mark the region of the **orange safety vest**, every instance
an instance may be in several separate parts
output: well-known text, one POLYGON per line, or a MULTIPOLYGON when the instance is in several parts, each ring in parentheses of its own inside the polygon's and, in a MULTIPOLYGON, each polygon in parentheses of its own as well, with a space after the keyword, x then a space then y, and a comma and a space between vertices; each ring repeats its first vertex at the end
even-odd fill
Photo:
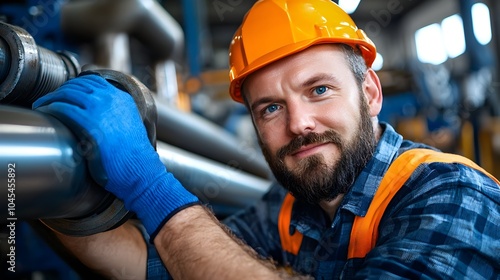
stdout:
MULTIPOLYGON (((378 226, 386 208, 394 196, 408 179, 416 168, 422 163, 442 162, 445 163, 460 163, 467 166, 482 172, 491 178, 495 182, 500 185, 500 181, 472 161, 462 156, 434 151, 429 149, 411 149, 401 154, 390 166, 380 184, 368 209, 367 213, 364 217, 358 216, 355 217, 351 232, 350 241, 348 248, 348 258, 364 258, 368 252, 375 247, 375 243, 378 237, 378 226)), ((297 229, 291 236, 290 231, 290 225, 292 210, 295 199, 289 192, 285 197, 278 218, 278 227, 282 249, 297 256, 304 236, 297 229)))

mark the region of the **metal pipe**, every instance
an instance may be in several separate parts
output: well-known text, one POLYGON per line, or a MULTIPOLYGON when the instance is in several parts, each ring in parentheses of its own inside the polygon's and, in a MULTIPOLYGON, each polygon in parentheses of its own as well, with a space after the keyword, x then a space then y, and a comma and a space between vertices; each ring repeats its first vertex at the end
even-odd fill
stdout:
POLYGON ((217 215, 226 216, 244 208, 252 204, 262 196, 270 187, 271 181, 262 178, 205 158, 167 144, 158 141, 157 148, 160 158, 169 171, 182 183, 184 187, 204 201, 209 203, 217 215))
MULTIPOLYGON (((106 191, 89 181, 84 159, 81 154, 83 146, 76 141, 72 133, 57 120, 48 115, 26 109, 10 106, 0 106, 0 165, 3 169, 0 175, 0 182, 7 182, 11 178, 15 179, 11 188, 0 188, 0 197, 7 199, 9 192, 14 194, 13 206, 15 204, 13 215, 18 218, 73 218, 85 216, 99 208, 108 195, 106 191), (7 172, 8 167, 11 167, 11 172, 7 172)), ((2 203, 2 211, 0 211, 0 217, 5 220, 9 215, 6 203, 2 203)))
POLYGON ((162 101, 156 98, 156 104, 158 116, 157 129, 157 140, 176 146, 185 150, 205 157, 244 171, 257 176, 267 179, 271 177, 271 172, 261 153, 256 151, 250 146, 245 147, 244 143, 240 143, 234 136, 219 126, 199 116, 192 113, 187 113, 162 103, 162 101))
MULTIPOLYGON (((10 106, 0 106, 0 164, 6 171, 11 163, 11 173, 3 171, 0 175, 0 181, 7 182, 12 176, 15 180, 13 188, 0 188, 0 197, 8 198, 9 193, 15 193, 13 213, 17 219, 41 219, 48 226, 63 233, 80 236, 92 234, 113 228, 128 219, 129 213, 124 208, 122 203, 91 180, 83 157, 86 146, 78 142, 70 130, 49 115, 27 109, 10 106)), ((213 207, 215 213, 220 216, 226 216, 249 205, 262 196, 271 184, 269 181, 164 143, 157 142, 157 150, 163 163, 185 187, 213 207)), ((5 202, 0 214, 0 218, 5 220, 9 215, 9 204, 5 202)))
POLYGON ((182 63, 184 48, 184 35, 181 27, 169 13, 155 0, 91 0, 89 1, 69 1, 62 6, 61 11, 61 24, 62 28, 65 33, 79 37, 95 38, 100 35, 108 33, 127 33, 141 41, 156 58, 161 60, 172 59, 182 63))
POLYGON ((74 56, 67 52, 61 52, 57 53, 38 46, 31 35, 22 28, 2 22, 0 22, 0 103, 7 104, 13 104, 30 108, 33 101, 45 94, 56 89, 67 80, 76 76, 79 72, 79 64, 74 56))

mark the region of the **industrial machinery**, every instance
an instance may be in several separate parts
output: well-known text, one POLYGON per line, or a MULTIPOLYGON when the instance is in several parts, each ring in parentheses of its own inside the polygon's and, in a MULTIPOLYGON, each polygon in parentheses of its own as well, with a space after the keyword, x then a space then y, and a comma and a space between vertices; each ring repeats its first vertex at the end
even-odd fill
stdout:
MULTIPOLYGON (((261 155, 246 147, 226 130, 200 116, 172 105, 177 89, 173 58, 179 58, 184 47, 181 27, 154 1, 132 0, 112 1, 47 1, 31 7, 28 12, 34 17, 18 13, 29 10, 24 6, 19 6, 17 12, 5 18, 24 22, 23 27, 0 20, 0 164, 16 172, 0 172, 0 180, 6 182, 15 175, 15 188, 1 188, 0 196, 7 198, 11 193, 16 195, 12 203, 1 203, 0 217, 4 223, 14 218, 17 223, 18 262, 24 267, 24 272, 58 270, 63 279, 72 279, 67 274, 74 270, 86 278, 99 279, 66 251, 47 227, 69 235, 82 236, 112 229, 135 216, 124 208, 122 202, 96 184, 90 177, 84 156, 89 146, 75 137, 70 129, 51 116, 31 109, 32 103, 40 97, 58 88, 61 84, 87 70, 94 71, 133 96, 139 108, 150 139, 168 170, 188 189, 209 205, 217 216, 222 218, 249 205, 259 198, 270 186, 270 172, 261 155), (148 71, 146 76, 133 76, 130 58, 122 51, 128 47, 123 38, 128 35, 154 51, 154 65, 139 68, 148 71), (97 52, 91 61, 71 45, 61 39, 63 33, 74 38, 77 44, 87 47, 79 38, 98 38, 97 52), (119 4, 122 9, 112 15, 102 12, 103 5, 109 8, 119 4), (88 25, 88 17, 103 20, 99 25, 88 25), (57 27, 50 20, 60 17, 63 24, 57 27), (137 30, 126 29, 134 25, 137 30), (14 216, 9 216, 12 209, 14 216)), ((8 234, 6 226, 0 235, 0 260, 4 261, 8 234)))
MULTIPOLYGON (((16 26, 0 22, 0 153, 0 163, 4 166, 15 163, 16 177, 16 217, 20 219, 40 219, 51 228, 70 235, 87 235, 114 228, 128 219, 130 215, 121 202, 93 182, 89 175, 84 157, 87 143, 80 143, 68 128, 49 115, 30 110, 34 100, 58 87, 67 80, 77 76, 81 70, 77 59, 70 52, 54 52, 40 47, 26 31, 16 26)), ((139 108, 151 142, 155 146, 168 169, 190 190, 206 201, 212 204, 217 214, 223 216, 247 205, 263 194, 270 184, 266 167, 259 161, 241 152, 239 145, 228 133, 194 115, 182 112, 155 100, 148 88, 133 76, 109 69, 94 69, 90 70, 98 73, 116 86, 131 94, 139 108)), ((5 209, 0 212, 2 218, 6 219, 9 212, 5 209)), ((3 197, 7 197, 7 188, 0 191, 3 197)), ((7 180, 7 174, 1 174, 2 180, 7 180)))
MULTIPOLYGON (((85 163, 84 144, 76 140, 71 131, 51 116, 22 108, 31 107, 31 103, 39 97, 55 89, 67 80, 76 76, 80 70, 76 58, 69 53, 56 53, 37 46, 30 34, 16 26, 0 23, 0 56, 2 60, 0 102, 17 106, 1 106, 2 122, 0 126, 0 158, 4 166, 12 166, 16 188, 11 191, 16 197, 10 208, 3 210, 1 216, 6 218, 12 212, 18 218, 43 218, 45 223, 56 230, 67 234, 78 235, 87 235, 110 229, 124 222, 129 215, 122 202, 105 191, 89 178, 85 163)), ((94 70, 109 81, 132 95, 138 106, 152 144, 156 145, 156 107, 152 96, 148 89, 136 79, 120 72, 109 70, 94 70)), ((2 193, 6 198, 10 189, 2 188, 2 193)))

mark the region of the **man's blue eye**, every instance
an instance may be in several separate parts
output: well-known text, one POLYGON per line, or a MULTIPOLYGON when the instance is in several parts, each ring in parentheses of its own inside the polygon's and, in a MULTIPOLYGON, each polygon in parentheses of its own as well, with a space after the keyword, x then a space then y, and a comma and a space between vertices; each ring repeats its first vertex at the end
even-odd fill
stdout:
POLYGON ((279 106, 278 108, 278 105, 274 104, 269 106, 266 108, 266 111, 269 113, 275 112, 274 111, 278 110, 279 106))
POLYGON ((326 92, 327 91, 327 87, 325 86, 320 86, 315 88, 315 92, 316 94, 320 94, 320 95, 326 92))

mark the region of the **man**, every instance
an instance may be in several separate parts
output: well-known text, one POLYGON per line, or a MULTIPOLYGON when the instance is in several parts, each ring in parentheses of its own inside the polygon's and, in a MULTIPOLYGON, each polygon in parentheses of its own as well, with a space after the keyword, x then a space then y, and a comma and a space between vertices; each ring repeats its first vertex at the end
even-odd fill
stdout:
POLYGON ((148 246, 138 228, 128 223, 114 230, 82 238, 58 235, 62 242, 85 264, 109 277, 124 278, 161 278, 170 275, 177 279, 276 279, 306 275, 321 279, 352 278, 496 278, 500 273, 500 190, 499 182, 470 162, 436 153, 439 160, 415 165, 415 170, 409 168, 421 154, 426 154, 432 148, 405 140, 389 125, 376 120, 382 104, 380 80, 370 67, 375 57, 375 46, 339 7, 327 0, 262 0, 255 4, 236 33, 230 48, 231 76, 230 93, 234 100, 245 103, 251 114, 262 150, 274 174, 282 186, 275 185, 257 205, 224 221, 233 233, 228 232, 164 167, 150 144, 131 98, 94 74, 74 79, 35 103, 33 108, 53 115, 73 128, 77 135, 90 135, 91 140, 97 142, 95 157, 89 158, 89 165, 103 167, 92 176, 109 191, 124 200, 126 207, 139 216, 154 247, 148 246), (358 221, 364 216, 375 225, 373 234, 357 235, 358 221), (387 201, 380 202, 379 194, 390 189, 386 183, 388 177, 401 179, 387 201), (374 246, 360 246, 364 239, 370 240, 374 246), (407 150, 419 151, 406 160, 407 150))

